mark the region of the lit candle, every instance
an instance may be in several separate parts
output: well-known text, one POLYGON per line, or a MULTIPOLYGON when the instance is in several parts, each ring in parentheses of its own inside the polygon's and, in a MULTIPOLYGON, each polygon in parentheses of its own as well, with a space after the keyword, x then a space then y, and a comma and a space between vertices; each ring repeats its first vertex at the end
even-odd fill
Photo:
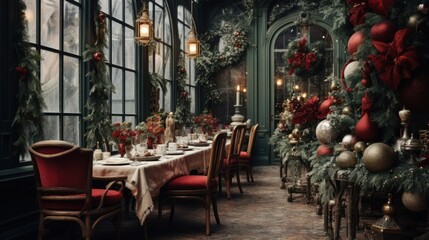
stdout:
POLYGON ((237 85, 236 100, 236 105, 240 105, 240 87, 241 86, 237 85))

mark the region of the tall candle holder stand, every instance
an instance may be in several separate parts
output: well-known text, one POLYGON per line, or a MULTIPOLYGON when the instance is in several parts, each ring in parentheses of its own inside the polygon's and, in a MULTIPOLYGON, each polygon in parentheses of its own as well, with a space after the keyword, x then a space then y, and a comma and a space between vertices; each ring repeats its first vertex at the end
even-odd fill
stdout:
POLYGON ((232 121, 230 125, 232 129, 235 126, 243 124, 244 118, 244 116, 240 114, 240 110, 242 106, 243 105, 234 105, 235 111, 235 113, 231 118, 232 121))

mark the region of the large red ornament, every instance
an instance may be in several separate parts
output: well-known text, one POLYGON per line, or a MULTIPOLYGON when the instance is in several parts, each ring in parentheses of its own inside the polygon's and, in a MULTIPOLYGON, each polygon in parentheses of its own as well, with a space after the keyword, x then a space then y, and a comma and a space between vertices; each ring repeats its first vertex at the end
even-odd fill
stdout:
POLYGON ((366 37, 363 31, 362 30, 358 30, 360 31, 355 32, 350 38, 348 42, 348 44, 347 48, 350 55, 352 55, 357 51, 359 46, 363 43, 366 37))
POLYGON ((92 59, 97 62, 101 61, 103 58, 103 54, 101 52, 97 51, 92 54, 92 59))
POLYGON ((317 148, 316 153, 316 155, 319 156, 325 156, 332 155, 334 151, 333 148, 328 145, 324 144, 322 144, 317 148))
POLYGON ((323 101, 319 108, 319 110, 322 114, 326 116, 328 114, 329 114, 331 110, 330 111, 330 107, 335 101, 335 99, 334 98, 330 96, 331 97, 329 97, 323 101))
POLYGON ((355 126, 355 135, 358 139, 359 141, 370 142, 374 142, 378 140, 379 136, 379 129, 377 125, 377 124, 372 121, 371 121, 369 112, 366 112, 363 116, 357 123, 355 126))
POLYGON ((403 83, 399 86, 398 90, 398 94, 400 102, 408 109, 412 111, 422 113, 429 112, 429 104, 427 104, 429 101, 429 70, 419 72, 416 76, 411 79, 407 81, 403 81, 403 83))
POLYGON ((396 32, 398 28, 393 22, 389 20, 386 20, 376 24, 371 28, 370 33, 370 38, 373 40, 387 43, 392 41, 396 32))

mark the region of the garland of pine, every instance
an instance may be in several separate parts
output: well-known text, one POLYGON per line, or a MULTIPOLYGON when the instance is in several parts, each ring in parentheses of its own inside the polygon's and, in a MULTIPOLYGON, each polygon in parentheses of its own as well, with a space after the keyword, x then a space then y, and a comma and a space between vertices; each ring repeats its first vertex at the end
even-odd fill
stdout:
POLYGON ((234 21, 234 26, 228 25, 224 26, 219 23, 210 25, 213 26, 201 37, 201 54, 196 60, 197 77, 196 82, 199 83, 203 90, 205 98, 205 108, 208 109, 210 104, 216 104, 221 102, 221 94, 213 80, 215 74, 229 67, 234 66, 243 61, 246 54, 247 47, 250 45, 246 39, 246 35, 249 30, 254 14, 254 1, 248 0, 243 0, 239 2, 231 1, 226 4, 233 4, 227 7, 242 9, 241 14, 226 14, 221 17, 224 19, 230 21, 234 21), (225 47, 222 52, 217 49, 220 37, 225 38, 225 47))
POLYGON ((187 74, 186 69, 184 66, 184 60, 182 56, 179 61, 179 65, 177 67, 177 103, 175 113, 174 115, 176 123, 176 129, 180 129, 185 126, 191 125, 191 114, 190 110, 191 98, 189 97, 189 93, 186 89, 186 84, 187 74))
POLYGON ((100 146, 108 150, 108 145, 111 139, 112 125, 110 116, 111 112, 108 101, 110 93, 114 91, 114 86, 109 80, 106 62, 107 61, 103 52, 103 49, 107 47, 107 31, 106 16, 102 11, 99 2, 97 5, 97 13, 94 19, 96 28, 96 40, 92 46, 87 45, 83 54, 85 62, 90 62, 92 70, 86 74, 90 81, 90 88, 89 97, 86 106, 88 110, 88 115, 83 119, 88 122, 85 135, 86 139, 86 143, 88 147, 93 148, 100 142, 100 146))
POLYGON ((18 73, 19 86, 17 96, 17 110, 12 125, 17 130, 17 139, 14 143, 20 156, 23 157, 27 151, 28 143, 29 143, 44 139, 44 134, 43 130, 44 120, 43 110, 46 106, 43 98, 41 84, 39 77, 40 70, 39 65, 41 59, 39 54, 36 50, 32 49, 30 45, 25 23, 26 21, 25 16, 26 4, 21 0, 18 3, 19 20, 17 25, 15 50, 18 58, 18 63, 14 70, 18 73))

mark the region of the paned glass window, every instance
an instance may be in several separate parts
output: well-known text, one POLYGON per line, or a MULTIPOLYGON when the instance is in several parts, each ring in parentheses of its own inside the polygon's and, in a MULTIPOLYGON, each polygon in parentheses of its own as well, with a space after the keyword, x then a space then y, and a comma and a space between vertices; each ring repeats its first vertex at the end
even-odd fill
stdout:
POLYGON ((81 39, 81 26, 82 6, 79 1, 67 0, 42 0, 38 1, 30 0, 24 0, 27 7, 26 14, 29 39, 30 44, 41 54, 40 71, 40 78, 42 85, 43 96, 46 104, 45 115, 45 139, 60 139, 80 145, 82 140, 82 82, 80 78, 82 61, 81 52, 81 48, 82 44, 81 39))
POLYGON ((110 72, 109 76, 115 89, 111 96, 111 100, 112 122, 118 122, 127 121, 131 122, 134 127, 137 120, 137 95, 136 48, 134 37, 135 10, 133 0, 127 0, 122 1, 114 0, 100 0, 101 9, 106 15, 106 20, 108 28, 108 47, 104 50, 108 62, 107 64, 110 72))
MULTIPOLYGON (((180 51, 181 55, 186 56, 185 51, 186 47, 185 46, 187 37, 192 25, 194 22, 193 18, 189 10, 180 4, 177 8, 178 16, 178 31, 180 43, 180 51)), ((185 57, 185 66, 187 73, 188 78, 186 83, 187 89, 185 89, 189 92, 191 99, 191 103, 190 110, 191 108, 191 113, 195 113, 196 107, 195 103, 196 101, 196 94, 195 71, 195 60, 185 57)))

